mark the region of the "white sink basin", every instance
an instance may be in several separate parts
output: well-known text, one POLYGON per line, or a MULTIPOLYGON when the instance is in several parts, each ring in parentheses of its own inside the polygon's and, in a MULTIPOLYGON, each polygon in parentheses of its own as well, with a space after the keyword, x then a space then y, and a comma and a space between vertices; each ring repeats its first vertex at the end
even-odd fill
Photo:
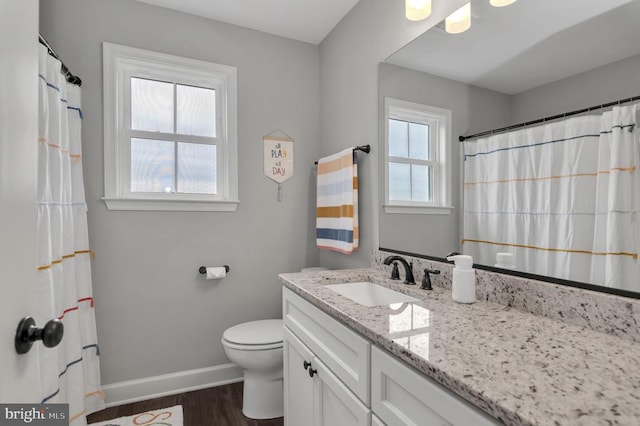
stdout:
POLYGON ((419 302, 419 300, 410 296, 403 294, 379 285, 369 282, 356 282, 352 283, 326 285, 324 286, 350 299, 355 302, 365 306, 375 306, 406 302, 419 302))

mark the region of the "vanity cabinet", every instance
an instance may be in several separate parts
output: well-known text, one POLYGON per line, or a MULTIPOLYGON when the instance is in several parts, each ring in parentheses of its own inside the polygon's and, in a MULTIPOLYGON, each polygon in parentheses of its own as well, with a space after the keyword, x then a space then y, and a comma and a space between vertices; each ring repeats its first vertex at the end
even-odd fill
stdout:
POLYGON ((377 347, 372 347, 371 363, 372 409, 381 420, 389 426, 404 425, 429 425, 438 426, 461 425, 488 426, 502 424, 488 416, 469 403, 463 400, 437 383, 377 347))
POLYGON ((316 356, 289 330, 285 327, 284 352, 285 399, 285 425, 290 426, 306 425, 323 426, 349 425, 358 426, 369 426, 370 411, 337 377, 320 359, 316 356))
POLYGON ((284 419, 287 426, 311 425, 318 426, 370 426, 370 411, 368 404, 370 387, 369 383, 370 345, 368 341, 291 292, 284 287, 283 292, 284 347, 284 419))
POLYGON ((284 418, 286 426, 369 426, 430 425, 437 426, 454 425, 464 426, 468 425, 481 426, 496 425, 500 423, 413 368, 381 349, 371 345, 369 341, 285 287, 283 291, 284 349, 284 418))

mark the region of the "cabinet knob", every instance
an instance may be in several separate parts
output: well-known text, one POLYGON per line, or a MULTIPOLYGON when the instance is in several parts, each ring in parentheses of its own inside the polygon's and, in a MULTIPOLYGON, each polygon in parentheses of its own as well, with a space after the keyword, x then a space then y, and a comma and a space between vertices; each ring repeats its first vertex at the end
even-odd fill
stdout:
POLYGON ((306 361, 305 359, 303 362, 303 366, 305 370, 309 369, 311 367, 311 363, 306 361))
MULTIPOLYGON (((308 371, 309 372, 309 376, 313 378, 316 373, 317 375, 317 370, 315 369, 309 368, 308 371)), ((311 367, 310 365, 309 367, 311 367)))

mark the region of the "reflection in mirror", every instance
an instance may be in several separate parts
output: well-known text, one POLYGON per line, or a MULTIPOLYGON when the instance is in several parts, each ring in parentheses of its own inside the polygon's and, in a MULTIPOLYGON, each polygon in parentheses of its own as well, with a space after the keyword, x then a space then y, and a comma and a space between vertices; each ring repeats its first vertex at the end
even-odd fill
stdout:
MULTIPOLYGON (((441 257, 453 249, 474 255, 476 263, 495 266, 497 253, 514 253, 515 270, 640 292, 637 255, 639 248, 636 192, 640 194, 640 172, 633 157, 638 155, 638 127, 624 127, 628 151, 586 154, 586 146, 623 146, 607 137, 562 144, 557 143, 526 150, 516 147, 572 137, 558 136, 557 121, 539 129, 531 126, 499 136, 496 140, 475 139, 460 145, 458 136, 487 131, 640 95, 640 28, 636 25, 640 14, 640 1, 554 0, 521 1, 505 8, 491 8, 486 1, 472 1, 473 25, 465 34, 448 35, 439 24, 380 64, 379 71, 380 106, 389 97, 452 110, 452 194, 454 212, 446 215, 403 215, 386 213, 381 206, 379 213, 380 246, 420 254, 441 257), (489 237, 476 231, 494 228, 497 233, 489 237), (507 152, 488 155, 483 153, 506 148, 507 152), (629 213, 623 220, 617 216, 620 209, 629 213), (590 156, 591 165, 577 161, 590 156), (585 194, 595 194, 599 195, 589 202, 585 194), (482 157, 482 162, 463 161, 482 157), (538 139, 527 139, 538 131, 538 139), (523 255, 523 251, 534 252, 534 256, 523 255), (484 212, 471 219, 472 212, 484 212), (591 228, 588 233, 576 226, 591 228)), ((580 129, 601 134, 601 125, 593 122, 612 115, 610 108, 574 116, 569 121, 580 129)), ((631 103, 614 114, 625 114, 629 126, 638 120, 631 103)), ((381 117, 379 146, 384 147, 385 127, 381 117)), ((384 162, 380 162, 380 187, 384 187, 384 162)))
POLYGON ((429 348, 429 330, 431 318, 431 311, 413 303, 388 305, 392 312, 389 316, 389 335, 394 342, 404 347, 420 354, 428 360, 429 348))

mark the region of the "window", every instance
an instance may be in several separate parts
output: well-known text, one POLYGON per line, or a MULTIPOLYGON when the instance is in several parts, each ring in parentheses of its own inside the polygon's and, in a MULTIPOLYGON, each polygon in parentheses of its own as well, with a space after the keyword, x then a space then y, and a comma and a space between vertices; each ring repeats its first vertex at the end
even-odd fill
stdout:
POLYGON ((112 44, 104 42, 104 94, 105 202, 110 210, 220 211, 235 211, 237 204, 237 163, 236 68, 112 44))
POLYGON ((385 186, 386 190, 385 209, 386 213, 435 214, 448 214, 451 209, 451 158, 449 142, 451 115, 450 110, 389 98, 385 98, 385 186))

